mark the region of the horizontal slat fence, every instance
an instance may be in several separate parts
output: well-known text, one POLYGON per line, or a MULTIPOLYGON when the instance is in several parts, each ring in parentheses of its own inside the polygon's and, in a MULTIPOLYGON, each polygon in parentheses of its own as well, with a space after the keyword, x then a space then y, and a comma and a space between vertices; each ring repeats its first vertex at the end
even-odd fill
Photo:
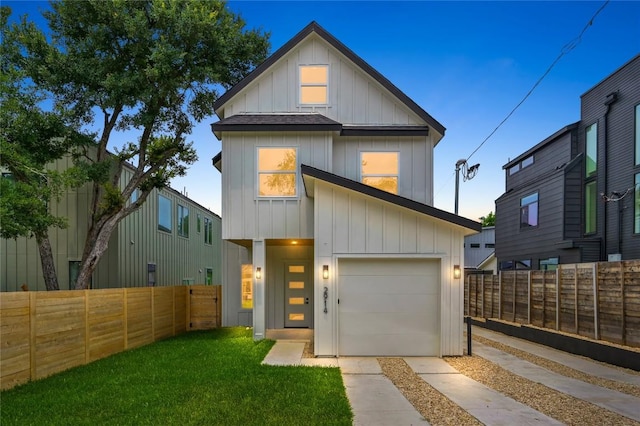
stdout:
POLYGON ((640 347, 640 260, 560 265, 556 271, 501 271, 499 275, 468 274, 465 278, 465 314, 475 317, 498 319, 552 329, 633 347, 640 347))
POLYGON ((37 379, 126 350, 142 346, 158 340, 177 335, 192 329, 192 315, 196 316, 199 329, 212 328, 220 326, 220 299, 221 286, 189 286, 105 289, 77 291, 31 292, 0 293, 0 388, 4 390, 28 381, 37 379), (215 295, 209 298, 200 297, 192 308, 194 290, 198 294, 215 295))

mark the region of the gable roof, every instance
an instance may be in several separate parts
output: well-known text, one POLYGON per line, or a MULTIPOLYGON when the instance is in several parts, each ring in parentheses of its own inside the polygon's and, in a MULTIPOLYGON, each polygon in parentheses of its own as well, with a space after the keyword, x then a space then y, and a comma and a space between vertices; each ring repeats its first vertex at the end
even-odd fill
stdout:
POLYGON ((344 177, 309 166, 302 164, 301 169, 306 195, 312 197, 313 193, 309 194, 307 177, 313 178, 357 192, 397 206, 403 207, 428 216, 456 225, 478 232, 482 229, 481 223, 415 201, 344 177))
POLYGON ((213 106, 216 112, 228 101, 255 80, 264 72, 308 36, 313 33, 315 33, 345 56, 400 100, 412 111, 439 133, 444 136, 446 128, 430 115, 386 78, 341 42, 323 28, 317 22, 313 21, 297 34, 257 67, 246 77, 217 99, 213 106))

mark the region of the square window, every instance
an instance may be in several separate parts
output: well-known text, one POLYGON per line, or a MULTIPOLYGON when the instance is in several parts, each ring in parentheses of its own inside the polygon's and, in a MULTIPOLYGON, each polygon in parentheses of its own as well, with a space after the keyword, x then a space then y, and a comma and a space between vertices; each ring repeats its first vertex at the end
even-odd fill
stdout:
POLYGON ((299 76, 300 80, 300 104, 311 104, 326 105, 328 102, 328 65, 304 65, 300 67, 300 72, 299 76))
POLYGON ((398 152, 361 152, 361 181, 365 184, 394 194, 398 194, 398 174, 399 166, 398 159, 399 155, 398 152))
POLYGON ((297 175, 296 171, 297 161, 297 152, 295 148, 258 148, 258 192, 260 197, 295 197, 297 194, 297 175))

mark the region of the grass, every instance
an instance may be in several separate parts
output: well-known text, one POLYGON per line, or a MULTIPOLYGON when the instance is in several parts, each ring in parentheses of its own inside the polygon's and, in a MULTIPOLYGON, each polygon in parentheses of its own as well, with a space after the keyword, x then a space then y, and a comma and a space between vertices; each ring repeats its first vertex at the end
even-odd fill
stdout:
POLYGON ((265 366, 260 363, 275 342, 267 340, 254 342, 250 331, 243 328, 225 328, 211 331, 193 332, 109 357, 38 381, 31 382, 1 393, 0 425, 140 425, 219 425, 350 425, 353 418, 338 368, 265 366))

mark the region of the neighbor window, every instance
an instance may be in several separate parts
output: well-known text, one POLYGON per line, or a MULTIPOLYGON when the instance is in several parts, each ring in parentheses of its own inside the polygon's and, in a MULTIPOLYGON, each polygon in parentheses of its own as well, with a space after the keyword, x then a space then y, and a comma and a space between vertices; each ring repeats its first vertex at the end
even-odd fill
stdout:
POLYGON ((597 157, 598 153, 597 140, 597 123, 595 123, 590 126, 586 128, 585 135, 585 149, 586 153, 585 176, 588 177, 595 175, 597 172, 597 157))
POLYGON ((634 233, 640 234, 640 173, 635 175, 635 197, 634 218, 634 233))
POLYGON ((213 228, 213 224, 212 220, 206 217, 204 219, 204 240, 205 244, 207 244, 211 245, 212 243, 213 228))
POLYGON ((485 243, 485 248, 495 248, 495 243, 485 243))
POLYGON ((130 199, 130 204, 132 204, 136 202, 139 198, 139 191, 136 187, 131 194, 130 199))
POLYGON ((530 156, 522 160, 521 165, 522 168, 528 167, 534 163, 534 157, 532 156, 530 156))
POLYGON ((524 197, 521 199, 520 216, 520 228, 534 227, 538 226, 538 192, 524 197))
POLYGON ((172 203, 170 199, 159 194, 158 197, 158 229, 162 231, 168 232, 172 232, 172 203))
POLYGON ((635 164, 640 166, 640 104, 635 106, 635 164))
POLYGON ((200 233, 201 231, 201 225, 202 219, 200 214, 197 214, 197 232, 200 233))
POLYGON ((500 261, 500 262, 499 266, 500 270, 512 270, 513 268, 513 261, 509 260, 505 261, 500 261))
POLYGON ((596 232, 596 221, 597 199, 597 192, 596 181, 592 181, 585 185, 585 234, 590 234, 596 232))
POLYGON ((365 184, 394 194, 398 194, 398 152, 361 152, 361 181, 365 184))
POLYGON ((328 104, 328 65, 303 65, 299 67, 300 89, 300 95, 299 99, 301 104, 328 104))
POLYGON ((515 265, 516 269, 531 269, 531 260, 529 259, 527 260, 519 260, 515 262, 515 265))
POLYGON ((206 272, 205 283, 207 285, 212 285, 213 283, 213 269, 211 268, 206 268, 206 272))
POLYGON ((189 208, 178 204, 177 209, 177 217, 178 235, 185 237, 189 236, 189 208))
POLYGON ((470 246, 470 248, 480 248, 480 243, 471 243, 470 246))
POLYGON ((268 197, 293 197, 297 195, 296 188, 296 160, 297 152, 295 148, 258 148, 258 178, 259 196, 268 197))
POLYGON ((244 309, 253 309, 253 266, 250 264, 243 264, 241 267, 241 307, 244 309))
POLYGON ((542 270, 557 270, 558 264, 558 259, 556 256, 555 258, 541 259, 540 258, 539 265, 539 269, 542 270))

